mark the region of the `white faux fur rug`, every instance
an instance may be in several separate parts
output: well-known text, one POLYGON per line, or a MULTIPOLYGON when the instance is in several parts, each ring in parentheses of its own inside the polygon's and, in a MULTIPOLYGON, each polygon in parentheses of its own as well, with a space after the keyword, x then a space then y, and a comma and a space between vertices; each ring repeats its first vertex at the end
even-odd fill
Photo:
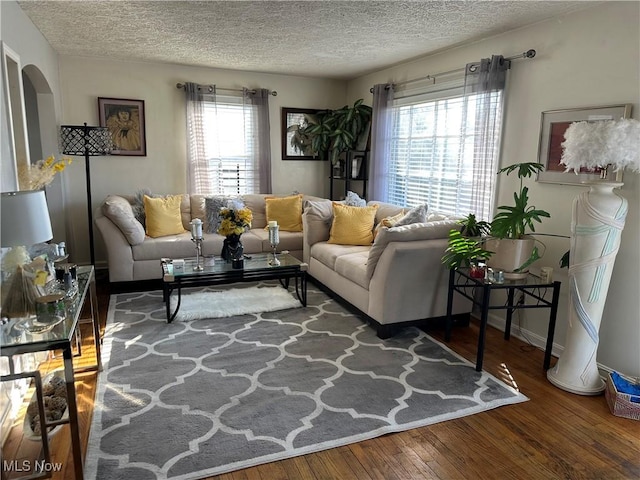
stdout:
MULTIPOLYGON (((175 319, 177 321, 185 321, 226 317, 246 314, 267 312, 300 307, 301 303, 295 296, 282 287, 260 287, 254 286, 246 288, 235 288, 224 291, 187 293, 183 292, 179 311, 175 319)), ((177 293, 171 295, 171 307, 173 312, 177 302, 177 293)))

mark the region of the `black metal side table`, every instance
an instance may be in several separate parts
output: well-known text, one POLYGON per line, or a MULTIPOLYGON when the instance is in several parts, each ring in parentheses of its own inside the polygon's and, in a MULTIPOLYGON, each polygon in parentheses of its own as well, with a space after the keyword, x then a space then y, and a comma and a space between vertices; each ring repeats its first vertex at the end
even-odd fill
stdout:
POLYGON ((542 282, 540 278, 532 274, 528 274, 526 278, 518 280, 506 280, 502 283, 497 283, 481 278, 472 277, 469 268, 450 269, 449 280, 445 340, 450 342, 452 327, 452 305, 454 292, 459 293, 481 308, 480 328, 476 362, 476 371, 482 370, 486 331, 489 310, 507 310, 504 340, 509 340, 513 311, 521 309, 533 309, 546 308, 550 309, 548 329, 543 367, 545 371, 549 368, 553 343, 561 282, 557 281, 546 283, 542 282), (495 290, 507 290, 507 303, 499 305, 490 305, 491 293, 495 290), (521 292, 524 299, 533 299, 532 303, 515 303, 515 291, 521 292), (478 288, 482 289, 481 298, 477 300, 473 292, 478 288), (544 298, 548 289, 552 289, 552 297, 551 301, 544 298))

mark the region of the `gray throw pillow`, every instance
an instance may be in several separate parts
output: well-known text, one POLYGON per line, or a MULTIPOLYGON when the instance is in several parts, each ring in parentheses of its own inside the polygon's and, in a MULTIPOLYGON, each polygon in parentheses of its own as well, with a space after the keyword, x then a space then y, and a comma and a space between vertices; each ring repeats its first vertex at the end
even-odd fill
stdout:
POLYGON ((145 188, 137 191, 134 196, 134 203, 132 204, 132 208, 135 219, 144 227, 146 226, 146 221, 144 205, 144 196, 155 197, 159 197, 159 195, 153 195, 150 190, 145 188))
POLYGON ((395 227, 417 223, 423 223, 427 221, 428 212, 428 208, 427 203, 417 206, 408 211, 394 226, 395 227))
POLYGON ((351 191, 347 191, 346 197, 344 201, 344 205, 359 207, 363 207, 367 206, 366 200, 362 199, 357 193, 351 191))
POLYGON ((220 210, 223 208, 239 209, 244 208, 244 204, 240 198, 217 196, 205 198, 205 210, 204 233, 217 233, 221 221, 220 216, 220 210))

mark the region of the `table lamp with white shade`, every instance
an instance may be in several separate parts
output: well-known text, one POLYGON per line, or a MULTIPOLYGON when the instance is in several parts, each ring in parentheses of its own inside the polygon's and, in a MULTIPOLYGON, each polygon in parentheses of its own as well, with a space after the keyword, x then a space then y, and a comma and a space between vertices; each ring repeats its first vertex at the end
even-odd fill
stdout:
MULTIPOLYGON (((33 190, 2 193, 0 198, 1 220, 0 240, 2 247, 13 247, 3 258, 3 269, 11 265, 12 272, 3 272, 11 275, 16 273, 16 268, 31 260, 26 252, 26 247, 51 240, 53 235, 45 193, 43 190, 33 190)), ((14 275, 7 293, 3 297, 3 315, 14 312, 27 313, 31 310, 36 289, 24 288, 14 275)))
MULTIPOLYGON (((628 201, 614 192, 616 188, 622 187, 624 183, 601 180, 588 183, 589 190, 580 194, 573 202, 569 275, 569 322, 564 350, 555 366, 547 372, 547 379, 557 387, 570 392, 583 395, 596 395, 604 391, 605 385, 597 369, 596 356, 599 340, 599 331, 614 263, 618 251, 628 209, 628 201)), ((612 168, 619 173, 624 170, 640 172, 640 122, 633 119, 573 122, 566 131, 561 163, 577 173, 583 168, 612 168)))

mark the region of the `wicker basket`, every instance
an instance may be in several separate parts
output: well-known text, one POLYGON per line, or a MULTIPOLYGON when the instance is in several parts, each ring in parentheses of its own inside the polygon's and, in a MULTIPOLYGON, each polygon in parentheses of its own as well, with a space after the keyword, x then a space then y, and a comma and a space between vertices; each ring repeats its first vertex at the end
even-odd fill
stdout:
POLYGON ((617 390, 610 373, 608 374, 606 383, 605 396, 610 409, 613 415, 631 419, 640 420, 640 397, 628 394, 622 393, 617 390))

